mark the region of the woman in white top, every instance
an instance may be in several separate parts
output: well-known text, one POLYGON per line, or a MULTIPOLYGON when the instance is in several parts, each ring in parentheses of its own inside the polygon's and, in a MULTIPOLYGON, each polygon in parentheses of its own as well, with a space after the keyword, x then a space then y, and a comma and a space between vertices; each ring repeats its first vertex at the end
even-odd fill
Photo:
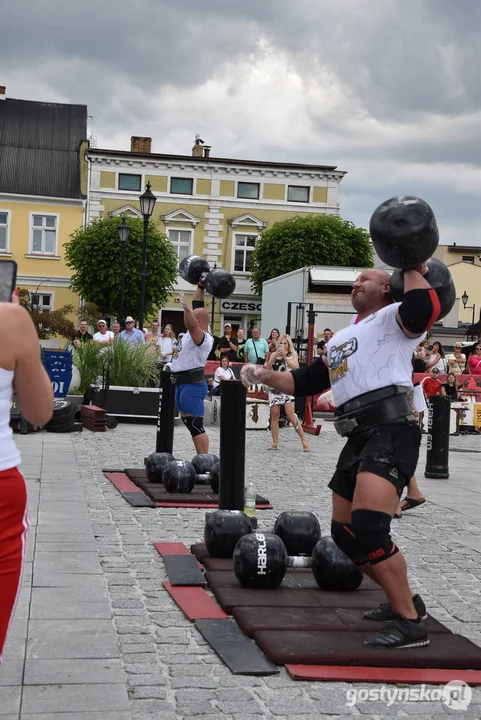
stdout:
POLYGON ((167 324, 164 328, 163 335, 158 339, 157 344, 159 348, 159 356, 160 362, 165 363, 170 363, 172 359, 173 343, 177 341, 171 325, 167 324))
POLYGON ((426 358, 426 367, 429 372, 431 367, 435 367, 440 373, 446 373, 446 363, 444 350, 441 343, 437 341, 433 343, 431 354, 430 354, 429 358, 426 358))
POLYGON ((18 296, 15 292, 12 303, 0 303, 0 324, 5 329, 6 341, 0 345, 0 664, 8 629, 12 618, 20 588, 25 555, 28 524, 27 493, 25 481, 18 469, 21 459, 15 444, 10 426, 10 413, 13 389, 16 394, 21 415, 32 425, 44 425, 53 415, 53 394, 51 382, 41 362, 39 342, 35 328, 26 310, 18 305, 18 296))
POLYGON ((223 355, 220 360, 220 365, 216 370, 214 374, 213 382, 212 386, 211 395, 216 395, 220 394, 220 382, 222 381, 235 379, 233 371, 230 367, 230 363, 229 358, 225 355, 223 355))

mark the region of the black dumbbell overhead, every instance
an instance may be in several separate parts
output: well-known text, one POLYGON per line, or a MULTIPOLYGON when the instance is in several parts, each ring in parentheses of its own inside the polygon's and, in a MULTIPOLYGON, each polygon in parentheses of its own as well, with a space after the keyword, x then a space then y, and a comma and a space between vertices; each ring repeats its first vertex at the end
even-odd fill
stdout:
POLYGON ((221 268, 211 269, 209 263, 204 259, 199 256, 192 255, 183 259, 179 265, 179 274, 185 281, 196 286, 201 281, 203 281, 207 292, 217 298, 222 299, 229 297, 234 292, 236 285, 235 279, 232 274, 221 268))
POLYGON ((373 213, 370 220, 370 234, 375 249, 381 260, 389 266, 402 269, 413 268, 427 261, 433 254, 437 247, 439 240, 439 235, 435 217, 431 207, 420 198, 411 196, 399 196, 390 199, 381 204, 373 213))
MULTIPOLYGON (((444 318, 450 311, 454 305, 456 297, 456 293, 455 286, 450 271, 445 264, 435 258, 430 258, 427 262, 428 272, 424 277, 432 288, 435 290, 440 303, 441 309, 438 319, 444 318)), ((393 299, 397 302, 401 302, 404 295, 404 281, 400 270, 396 268, 391 277, 391 292, 393 299)))

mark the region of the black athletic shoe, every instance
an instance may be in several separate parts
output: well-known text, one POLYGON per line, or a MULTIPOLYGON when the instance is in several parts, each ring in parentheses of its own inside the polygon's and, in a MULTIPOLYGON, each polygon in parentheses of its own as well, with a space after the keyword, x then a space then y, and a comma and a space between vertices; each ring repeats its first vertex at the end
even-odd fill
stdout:
MULTIPOLYGON (((362 617, 366 620, 370 620, 382 622, 388 622, 400 616, 398 613, 394 612, 389 601, 381 604, 374 610, 365 612, 362 617)), ((426 606, 420 596, 417 593, 413 598, 414 607, 419 616, 424 620, 427 618, 426 606)))
POLYGON ((366 638, 363 643, 366 646, 379 649, 398 649, 424 646, 429 645, 430 641, 427 630, 426 624, 423 620, 415 621, 399 616, 375 633, 366 638))

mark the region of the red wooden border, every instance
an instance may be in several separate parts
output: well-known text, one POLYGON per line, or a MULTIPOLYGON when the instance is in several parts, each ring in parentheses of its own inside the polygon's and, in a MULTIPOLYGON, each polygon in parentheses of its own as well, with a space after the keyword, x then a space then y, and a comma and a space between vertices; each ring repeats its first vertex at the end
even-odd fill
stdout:
POLYGON ((344 666, 286 664, 286 668, 292 678, 296 680, 308 680, 331 681, 387 683, 434 684, 445 684, 453 680, 461 680, 471 685, 481 685, 481 671, 475 670, 423 668, 356 667, 344 666))
POLYGON ((184 543, 180 542, 154 542, 154 546, 158 553, 163 557, 167 555, 191 555, 190 551, 184 543))
POLYGON ((202 587, 196 586, 172 586, 170 582, 164 581, 162 584, 188 619, 192 621, 199 619, 224 619, 228 617, 202 587))
MULTIPOLYGON (((161 501, 156 502, 157 507, 161 507, 190 508, 196 509, 197 508, 206 508, 208 509, 213 508, 218 509, 218 503, 200 503, 202 502, 187 504, 189 503, 181 504, 177 502, 161 501)), ((265 510, 269 509, 273 509, 273 506, 270 504, 257 504, 255 509, 265 510)))
POLYGON ((140 488, 131 481, 125 473, 116 472, 112 473, 108 472, 103 472, 104 476, 113 484, 120 493, 127 492, 142 492, 140 488))

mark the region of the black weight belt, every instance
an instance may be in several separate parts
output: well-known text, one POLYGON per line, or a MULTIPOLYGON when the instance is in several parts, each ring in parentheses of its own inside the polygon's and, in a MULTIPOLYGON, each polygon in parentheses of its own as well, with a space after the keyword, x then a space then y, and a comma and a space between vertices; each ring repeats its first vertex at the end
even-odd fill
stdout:
POLYGON ((199 384, 205 381, 204 371, 204 367, 200 367, 185 371, 170 374, 172 383, 180 385, 185 384, 199 384))
POLYGON ((415 420, 413 413, 408 401, 407 394, 409 390, 407 387, 393 385, 363 394, 345 403, 335 410, 335 418, 334 423, 336 431, 342 436, 350 437, 357 434, 377 427, 381 425, 397 422, 411 422, 415 420))

